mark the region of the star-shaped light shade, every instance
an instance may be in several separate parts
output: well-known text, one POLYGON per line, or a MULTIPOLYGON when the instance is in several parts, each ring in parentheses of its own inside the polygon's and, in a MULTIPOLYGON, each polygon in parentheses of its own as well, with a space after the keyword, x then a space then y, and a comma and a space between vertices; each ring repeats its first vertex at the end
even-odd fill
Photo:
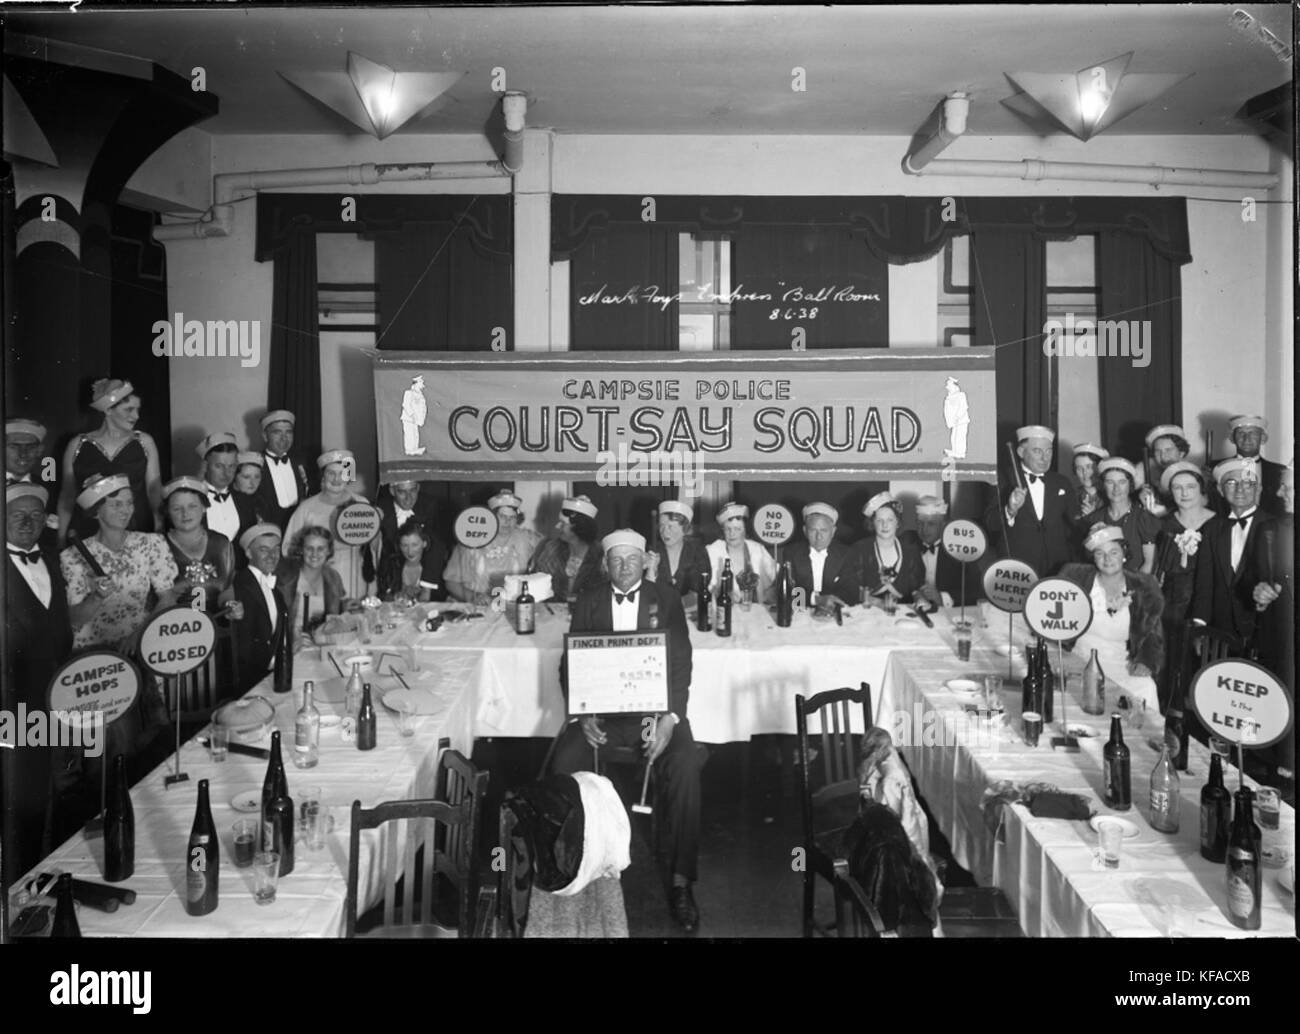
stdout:
POLYGON ((302 73, 278 72, 284 79, 365 131, 382 140, 439 100, 464 74, 460 72, 432 73, 401 73, 349 51, 346 73, 302 73))
POLYGON ((1129 52, 1073 73, 1006 73, 1008 78, 1021 92, 1002 101, 1005 106, 1030 121, 1038 121, 1045 114, 1065 131, 1085 141, 1108 128, 1166 92, 1192 73, 1136 74, 1126 72, 1133 55, 1129 52))

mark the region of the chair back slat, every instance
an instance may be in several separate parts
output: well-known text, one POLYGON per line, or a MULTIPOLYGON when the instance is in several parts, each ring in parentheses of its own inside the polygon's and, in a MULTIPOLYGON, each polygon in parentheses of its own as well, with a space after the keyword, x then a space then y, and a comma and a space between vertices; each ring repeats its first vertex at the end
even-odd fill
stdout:
MULTIPOLYGON (((423 925, 434 922, 434 883, 435 866, 426 862, 420 871, 420 905, 419 922, 423 925)), ((419 823, 423 834, 420 850, 424 859, 431 859, 435 857, 437 829, 443 825, 433 820, 424 820, 419 823)), ((410 885, 415 886, 414 872, 410 880, 410 885)), ((412 843, 416 838, 410 837, 412 843)))
POLYGON ((395 923, 396 889, 399 876, 398 865, 398 823, 394 821, 386 827, 387 843, 381 855, 384 859, 383 874, 384 904, 384 926, 391 926, 395 923))

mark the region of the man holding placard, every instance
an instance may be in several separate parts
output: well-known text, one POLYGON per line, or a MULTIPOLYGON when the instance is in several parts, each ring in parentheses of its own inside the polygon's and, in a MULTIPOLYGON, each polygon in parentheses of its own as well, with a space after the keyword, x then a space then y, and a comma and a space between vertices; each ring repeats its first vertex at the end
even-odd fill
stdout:
MULTIPOLYGON (((595 586, 580 595, 574 605, 569 635, 584 632, 627 632, 663 629, 668 633, 668 710, 657 715, 625 714, 608 717, 587 714, 573 721, 563 733, 555 751, 554 770, 559 775, 592 769, 596 751, 609 746, 641 746, 661 783, 668 857, 672 866, 671 913, 686 932, 694 932, 700 919, 690 886, 697 877, 700 808, 699 763, 686 711, 692 672, 692 647, 679 594, 671 586, 643 580, 646 542, 642 535, 625 528, 604 537, 602 544, 611 583, 595 586)), ((568 702, 568 654, 561 665, 561 684, 568 702)))

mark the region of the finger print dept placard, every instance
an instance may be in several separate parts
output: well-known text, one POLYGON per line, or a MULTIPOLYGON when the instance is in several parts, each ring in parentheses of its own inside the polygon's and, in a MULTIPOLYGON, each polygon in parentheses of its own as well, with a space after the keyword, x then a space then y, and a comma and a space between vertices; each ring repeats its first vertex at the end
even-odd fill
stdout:
POLYGON ((641 714, 668 711, 669 690, 668 677, 667 630, 627 632, 565 634, 565 647, 567 663, 569 717, 575 717, 587 714, 641 714))
POLYGON ((371 351, 376 397, 377 439, 382 480, 593 479, 618 456, 627 461, 686 455, 698 458, 703 477, 718 480, 961 478, 995 480, 996 434, 994 353, 991 349, 907 349, 693 353, 633 352, 529 353, 371 351))

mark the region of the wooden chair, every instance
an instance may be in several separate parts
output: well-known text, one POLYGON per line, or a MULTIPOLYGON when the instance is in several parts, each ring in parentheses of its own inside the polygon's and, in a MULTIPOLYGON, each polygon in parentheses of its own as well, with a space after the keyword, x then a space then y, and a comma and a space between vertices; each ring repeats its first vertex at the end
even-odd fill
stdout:
POLYGON ((480 893, 475 848, 489 773, 479 772, 457 751, 443 750, 439 763, 438 787, 449 800, 428 799, 386 802, 365 810, 358 801, 353 801, 345 911, 345 937, 357 936, 360 832, 386 826, 382 834, 383 924, 372 933, 379 937, 470 937, 474 934, 480 893), (453 930, 438 922, 434 907, 442 897, 438 876, 456 890, 458 925, 453 930), (399 837, 401 822, 407 822, 404 850, 399 837))
POLYGON ((836 908, 836 929, 838 937, 861 938, 874 938, 882 936, 885 932, 884 924, 878 911, 861 886, 848 872, 848 865, 845 860, 837 859, 834 864, 835 876, 833 883, 836 908))
POLYGON ((847 877, 847 860, 835 857, 838 839, 852 824, 857 813, 859 793, 858 775, 861 737, 853 738, 850 719, 854 707, 861 706, 863 732, 872 726, 871 688, 864 682, 858 690, 847 688, 826 691, 808 698, 796 696, 796 718, 800 752, 801 796, 804 842, 803 934, 810 938, 815 931, 829 933, 829 929, 817 927, 814 918, 816 879, 819 875, 831 884, 837 895, 837 922, 843 920, 840 895, 847 894, 849 903, 857 899, 851 888, 843 882, 847 877), (819 790, 812 790, 808 717, 817 714, 820 721, 820 757, 823 779, 819 790))
POLYGON ((238 655, 235 645, 232 626, 215 623, 216 634, 213 650, 206 662, 195 670, 167 682, 166 699, 169 719, 174 722, 179 712, 182 725, 206 723, 217 706, 224 701, 238 696, 240 685, 238 655))

